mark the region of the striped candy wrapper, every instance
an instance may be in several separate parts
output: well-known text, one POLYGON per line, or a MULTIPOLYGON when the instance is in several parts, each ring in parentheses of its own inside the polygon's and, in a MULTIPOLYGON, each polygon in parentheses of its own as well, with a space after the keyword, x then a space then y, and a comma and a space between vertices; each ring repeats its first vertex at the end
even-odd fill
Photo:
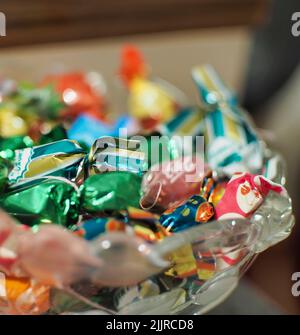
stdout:
POLYGON ((204 135, 205 135, 206 153, 208 162, 213 169, 222 168, 224 172, 230 175, 238 171, 248 171, 252 173, 259 173, 263 165, 262 144, 258 138, 250 119, 244 111, 238 106, 236 97, 226 86, 213 68, 207 64, 203 66, 197 67, 192 70, 192 75, 204 104, 206 105, 207 111, 203 121, 205 130, 204 135))

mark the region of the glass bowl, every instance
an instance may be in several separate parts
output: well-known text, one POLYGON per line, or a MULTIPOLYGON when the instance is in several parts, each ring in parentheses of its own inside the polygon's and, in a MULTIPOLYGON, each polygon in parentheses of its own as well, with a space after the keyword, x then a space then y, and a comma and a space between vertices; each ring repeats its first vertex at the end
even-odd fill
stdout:
MULTIPOLYGON (((100 289, 96 295, 97 299, 86 294, 86 289, 89 285, 83 285, 83 290, 75 286, 67 293, 74 299, 78 299, 80 307, 74 309, 65 307, 57 300, 56 306, 61 305, 55 313, 62 314, 197 314, 204 314, 225 300, 237 286, 240 278, 247 270, 258 254, 278 243, 288 237, 294 224, 291 200, 271 191, 250 219, 244 219, 213 221, 177 233, 152 246, 146 246, 135 237, 122 234, 118 237, 115 233, 111 235, 106 235, 101 241, 97 240, 91 243, 92 251, 100 256, 107 264, 106 271, 99 274, 99 276, 110 276, 112 271, 116 270, 121 263, 128 270, 126 274, 139 275, 147 280, 142 280, 136 285, 128 287, 111 288, 105 287, 100 289), (188 266, 192 254, 197 263, 197 274, 186 274, 178 278, 166 275, 165 271, 170 264, 166 260, 173 254, 181 256, 181 266, 188 266), (101 242, 106 248, 100 248, 101 242)), ((281 156, 266 149, 265 154, 265 167, 262 172, 271 180, 281 184, 285 184, 284 162, 281 156)))

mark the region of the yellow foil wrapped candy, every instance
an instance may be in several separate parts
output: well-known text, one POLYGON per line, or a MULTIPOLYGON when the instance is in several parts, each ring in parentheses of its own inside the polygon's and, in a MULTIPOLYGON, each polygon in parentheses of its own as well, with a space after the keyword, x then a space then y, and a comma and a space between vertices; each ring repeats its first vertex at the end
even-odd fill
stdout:
POLYGON ((134 46, 127 46, 123 48, 122 57, 122 62, 120 72, 119 72, 122 79, 128 87, 129 91, 128 107, 131 115, 139 119, 144 128, 152 128, 158 123, 163 123, 171 119, 175 114, 178 107, 173 97, 157 83, 150 81, 147 77, 147 70, 141 53, 134 46))
POLYGON ((0 107, 0 136, 3 137, 7 138, 8 137, 25 135, 27 134, 28 128, 26 123, 23 118, 17 115, 15 111, 11 110, 6 107, 0 107))
POLYGON ((129 99, 129 109, 131 114, 135 117, 139 119, 145 119, 150 118, 156 120, 160 122, 164 122, 168 120, 174 116, 175 112, 175 105, 173 99, 161 88, 156 84, 146 80, 142 78, 135 78, 130 85, 130 89, 131 93, 129 99))

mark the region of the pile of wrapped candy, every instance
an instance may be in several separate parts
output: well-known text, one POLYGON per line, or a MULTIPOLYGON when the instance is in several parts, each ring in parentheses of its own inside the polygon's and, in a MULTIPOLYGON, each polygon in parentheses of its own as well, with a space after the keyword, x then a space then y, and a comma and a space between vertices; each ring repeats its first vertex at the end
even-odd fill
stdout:
POLYGON ((123 111, 116 117, 112 114, 104 91, 101 77, 94 73, 77 72, 49 75, 38 84, 20 83, 5 79, 0 82, 0 205, 2 209, 0 220, 0 314, 32 314, 82 312, 95 308, 117 312, 134 302, 149 298, 159 305, 159 295, 177 291, 175 295, 164 297, 175 306, 182 304, 216 273, 237 264, 243 256, 242 252, 225 253, 217 258, 210 252, 198 255, 189 244, 169 254, 166 260, 169 265, 149 277, 138 276, 139 264, 118 264, 112 258, 109 266, 89 248, 110 235, 134 237, 150 246, 160 243, 170 236, 213 220, 250 218, 271 191, 286 197, 285 188, 275 180, 276 162, 265 162, 265 147, 248 116, 241 108, 234 93, 226 86, 212 67, 207 65, 192 68, 192 77, 198 90, 201 101, 198 105, 189 105, 180 90, 161 79, 153 77, 140 52, 134 46, 125 46, 122 52, 121 64, 118 74, 127 93, 123 111), (103 267, 103 272, 95 277, 95 269, 103 267), (198 137, 204 139, 204 146, 199 145, 198 137))

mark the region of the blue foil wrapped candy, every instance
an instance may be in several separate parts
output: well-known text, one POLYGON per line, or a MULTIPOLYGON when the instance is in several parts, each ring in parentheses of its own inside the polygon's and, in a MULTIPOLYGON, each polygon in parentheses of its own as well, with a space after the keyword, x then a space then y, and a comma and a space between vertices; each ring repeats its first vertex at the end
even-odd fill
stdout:
POLYGON ((90 146, 99 138, 103 136, 121 137, 128 134, 123 134, 121 130, 126 128, 126 131, 129 135, 135 132, 136 128, 137 127, 133 118, 127 115, 121 116, 118 119, 115 124, 108 124, 89 116, 85 114, 82 114, 76 119, 67 132, 69 139, 73 139, 88 146, 90 146))
POLYGON ((117 220, 113 218, 100 217, 96 217, 82 222, 74 227, 73 230, 78 235, 86 239, 86 240, 90 240, 94 239, 98 237, 102 234, 106 232, 119 231, 125 231, 125 223, 121 221, 117 220))
POLYGON ((175 232, 181 231, 200 223, 204 223, 211 219, 214 215, 214 208, 211 203, 207 202, 205 198, 199 195, 193 195, 183 204, 177 207, 168 209, 162 214, 160 218, 160 222, 168 231, 175 232))

